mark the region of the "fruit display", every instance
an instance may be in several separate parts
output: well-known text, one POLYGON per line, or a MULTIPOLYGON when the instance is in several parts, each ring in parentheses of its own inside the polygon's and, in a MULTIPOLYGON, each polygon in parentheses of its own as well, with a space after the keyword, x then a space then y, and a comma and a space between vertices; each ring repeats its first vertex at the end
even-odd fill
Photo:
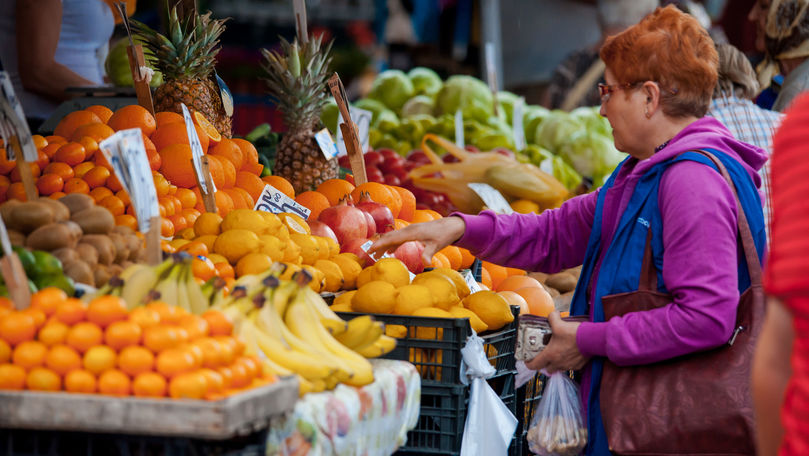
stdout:
MULTIPOLYGON (((64 274, 62 263, 60 260, 48 252, 40 250, 35 250, 31 251, 19 246, 13 246, 13 250, 19 258, 28 281, 28 287, 31 292, 50 287, 59 288, 69 295, 73 295, 75 291, 74 280, 64 274)), ((8 296, 9 294, 7 286, 4 279, 0 275, 0 296, 8 296)))
MULTIPOLYGON (((0 214, 7 228, 12 245, 32 249, 33 265, 26 271, 30 279, 59 287, 72 294, 72 286, 61 274, 76 282, 99 287, 107 283, 112 276, 119 274, 128 266, 144 259, 144 244, 141 236, 126 225, 115 226, 113 215, 105 208, 96 204, 91 196, 79 193, 62 196, 59 200, 43 197, 35 201, 8 200, 0 206, 0 214)), ((21 257, 24 266, 31 262, 24 253, 21 257)))
POLYGON ((107 295, 96 297, 86 304, 55 288, 47 288, 33 294, 30 308, 22 311, 12 310, 10 301, 0 298, 0 389, 42 391, 178 399, 217 400, 244 390, 273 382, 276 376, 263 370, 260 360, 244 353, 245 343, 233 335, 233 326, 221 312, 210 310, 199 316, 157 300, 131 311, 120 297, 107 295))

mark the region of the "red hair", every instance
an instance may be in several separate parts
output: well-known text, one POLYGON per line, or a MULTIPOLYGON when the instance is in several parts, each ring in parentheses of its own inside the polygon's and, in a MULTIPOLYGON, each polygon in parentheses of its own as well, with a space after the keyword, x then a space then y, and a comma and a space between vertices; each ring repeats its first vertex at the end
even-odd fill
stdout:
POLYGON ((695 18, 678 10, 674 5, 659 8, 635 25, 616 35, 608 37, 600 51, 601 58, 620 83, 636 83, 655 80, 661 87, 661 105, 664 113, 670 117, 704 116, 708 109, 718 75, 718 57, 714 42, 695 18))

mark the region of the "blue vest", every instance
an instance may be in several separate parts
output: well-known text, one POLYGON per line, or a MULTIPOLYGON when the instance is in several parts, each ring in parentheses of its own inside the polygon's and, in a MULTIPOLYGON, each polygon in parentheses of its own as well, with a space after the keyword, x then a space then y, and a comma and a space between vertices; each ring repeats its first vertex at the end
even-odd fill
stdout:
MULTIPOLYGON (((658 204, 658 190, 660 179, 667 168, 674 163, 684 160, 696 161, 717 169, 707 157, 695 152, 686 152, 672 159, 653 166, 639 179, 632 196, 618 223, 617 228, 600 267, 593 305, 593 322, 605 322, 601 298, 611 294, 634 291, 638 289, 642 261, 648 230, 652 229, 652 243, 654 263, 658 273, 658 291, 668 293, 662 276, 663 260, 662 220, 658 204)), ((760 196, 749 174, 738 161, 717 150, 705 149, 713 154, 724 164, 736 187, 739 198, 751 229, 761 262, 766 242, 765 227, 760 196)), ((593 225, 586 252, 580 280, 574 293, 571 308, 571 315, 588 315, 589 284, 601 250, 602 213, 606 192, 611 187, 625 160, 612 174, 601 190, 598 198, 593 225)), ((588 408, 588 445, 584 453, 589 456, 610 455, 601 415, 599 397, 603 358, 592 359, 592 369, 588 408)), ((750 281, 744 256, 740 254, 738 268, 740 293, 748 288, 750 281)))

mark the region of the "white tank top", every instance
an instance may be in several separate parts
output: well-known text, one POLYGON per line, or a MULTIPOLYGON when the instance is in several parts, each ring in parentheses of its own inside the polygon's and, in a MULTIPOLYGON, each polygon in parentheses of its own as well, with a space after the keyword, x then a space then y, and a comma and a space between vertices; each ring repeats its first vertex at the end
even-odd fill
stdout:
MULTIPOLYGON (((55 61, 67 67, 79 75, 99 85, 103 83, 104 71, 103 65, 114 26, 114 19, 110 7, 102 0, 62 0, 62 15, 60 35, 55 54, 55 61)), ((0 0, 0 61, 12 80, 15 90, 23 106, 26 116, 37 118, 47 118, 58 105, 58 101, 24 90, 21 83, 18 68, 16 38, 15 9, 16 0, 0 0)))

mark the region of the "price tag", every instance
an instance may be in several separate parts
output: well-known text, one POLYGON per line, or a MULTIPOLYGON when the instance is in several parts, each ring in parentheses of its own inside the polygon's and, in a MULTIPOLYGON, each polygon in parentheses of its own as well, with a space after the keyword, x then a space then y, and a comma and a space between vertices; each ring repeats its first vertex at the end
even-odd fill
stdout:
POLYGON ((470 269, 464 269, 460 271, 462 276, 470 289, 470 293, 475 293, 482 290, 477 281, 475 279, 470 269))
MULTIPOLYGON (((4 71, 0 71, 0 92, 2 92, 3 113, 13 128, 13 131, 7 132, 9 136, 16 135, 18 139, 23 152, 24 159, 28 162, 35 162, 38 158, 38 152, 33 142, 30 130, 28 126, 24 112, 19 100, 16 96, 8 73, 4 71)), ((10 149, 6 143, 7 150, 10 149)))
POLYGON ((139 229, 142 233, 147 233, 150 228, 150 219, 160 216, 158 201, 148 158, 139 127, 120 131, 101 142, 99 146, 105 156, 112 166, 122 186, 129 195, 136 213, 139 229))
POLYGON ((215 184, 212 189, 208 189, 206 181, 203 172, 202 158, 204 153, 201 146, 190 112, 186 106, 187 105, 181 103, 187 134, 192 152, 192 158, 196 175, 201 188, 202 193, 216 193, 215 184))
POLYGON ((553 175, 553 170, 554 168, 553 163, 551 158, 547 158, 541 162, 539 166, 540 170, 548 174, 553 175))
MULTIPOLYGON (((373 240, 368 240, 359 247, 365 252, 368 253, 368 251, 373 244, 373 240)), ((384 252, 380 258, 378 259, 386 258, 395 258, 395 257, 387 252, 384 252)), ((379 260, 374 256, 376 255, 369 254, 370 257, 377 261, 379 260)), ((411 279, 412 281, 412 276, 411 279)))
MULTIPOLYGON (((328 160, 338 156, 338 150, 337 146, 333 140, 329 131, 327 127, 315 133, 315 139, 319 146, 325 158, 328 160)), ((338 132, 339 135, 339 129, 338 132)))
POLYGON ((10 142, 10 139, 13 134, 13 127, 10 120, 5 117, 4 113, 0 110, 0 137, 3 141, 3 146, 6 151, 6 159, 9 161, 16 161, 16 154, 10 142))
POLYGON ((463 148, 465 147, 463 116, 462 112, 460 109, 456 111, 454 118, 455 134, 455 142, 458 147, 463 148))
POLYGON ((488 184, 484 183, 469 183, 468 187, 478 194, 488 208, 499 214, 510 214, 514 212, 507 201, 500 192, 488 184))
MULTIPOLYGON (((350 114, 353 122, 357 125, 358 133, 362 151, 367 151, 369 148, 369 134, 371 121, 373 116, 372 112, 360 108, 350 107, 350 114)), ((338 150, 337 157, 347 155, 347 153, 343 138, 342 131, 339 127, 337 130, 337 138, 336 143, 338 150)), ((338 118, 338 125, 344 122, 342 115, 340 114, 338 118)))
POLYGON ((293 213, 298 215, 304 219, 308 219, 311 210, 301 205, 270 185, 266 185, 263 190, 257 202, 254 207, 254 210, 258 210, 275 213, 293 213))
POLYGON ((526 142, 525 133, 523 125, 523 121, 525 106, 525 101, 524 97, 521 97, 516 100, 513 107, 512 118, 513 138, 514 136, 515 148, 520 152, 526 148, 526 142))

